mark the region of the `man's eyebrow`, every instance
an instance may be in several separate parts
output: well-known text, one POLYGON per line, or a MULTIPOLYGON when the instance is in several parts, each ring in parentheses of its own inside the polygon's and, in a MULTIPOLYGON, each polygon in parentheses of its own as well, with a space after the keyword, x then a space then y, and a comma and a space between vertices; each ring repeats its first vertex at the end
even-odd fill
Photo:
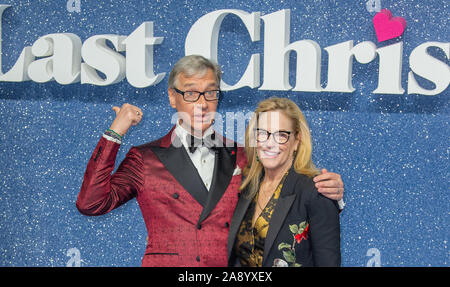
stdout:
POLYGON ((182 86, 184 87, 188 87, 195 86, 195 84, 193 83, 187 83, 182 86))
POLYGON ((218 87, 217 83, 212 83, 207 86, 208 88, 211 87, 218 88, 218 87))
MULTIPOLYGON (((188 88, 197 85, 194 83, 187 83, 183 85, 184 88, 188 88)), ((217 88, 218 88, 218 85, 215 83, 211 83, 207 85, 207 88, 212 88, 210 87, 217 88)))

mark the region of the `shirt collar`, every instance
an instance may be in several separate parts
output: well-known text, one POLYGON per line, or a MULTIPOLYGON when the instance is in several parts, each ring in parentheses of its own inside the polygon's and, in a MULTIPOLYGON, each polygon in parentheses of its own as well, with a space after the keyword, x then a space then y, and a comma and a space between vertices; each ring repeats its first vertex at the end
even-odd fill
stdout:
MULTIPOLYGON (((181 141, 183 145, 183 146, 187 147, 188 145, 186 139, 188 135, 191 135, 191 133, 185 129, 185 128, 180 125, 180 120, 177 120, 175 131, 176 134, 181 141)), ((208 136, 209 136, 214 133, 214 131, 212 125, 203 133, 202 137, 203 139, 208 136)))

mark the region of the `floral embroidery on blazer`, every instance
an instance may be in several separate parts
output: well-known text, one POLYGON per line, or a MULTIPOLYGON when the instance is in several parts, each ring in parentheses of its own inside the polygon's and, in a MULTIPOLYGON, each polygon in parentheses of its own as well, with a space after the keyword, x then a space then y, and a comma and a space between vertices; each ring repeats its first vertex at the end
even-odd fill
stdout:
POLYGON ((307 241, 307 236, 309 229, 309 225, 305 220, 298 225, 294 224, 288 226, 293 235, 293 241, 291 244, 283 242, 278 245, 278 250, 283 250, 282 254, 285 260, 279 258, 275 258, 273 266, 278 267, 288 267, 290 262, 290 267, 301 267, 302 265, 296 262, 295 247, 296 244, 300 244, 303 239, 307 241))

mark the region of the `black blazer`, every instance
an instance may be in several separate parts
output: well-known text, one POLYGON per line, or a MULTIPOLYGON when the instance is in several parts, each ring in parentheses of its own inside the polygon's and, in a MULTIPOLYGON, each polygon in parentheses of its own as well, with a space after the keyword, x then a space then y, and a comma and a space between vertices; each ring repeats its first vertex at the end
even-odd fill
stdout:
MULTIPOLYGON (((290 225, 297 225, 306 220, 309 224, 309 230, 307 234, 307 239, 295 244, 295 262, 305 266, 340 266, 341 262, 340 249, 339 207, 336 201, 329 199, 318 193, 312 178, 296 173, 292 167, 286 178, 271 218, 267 235, 264 246, 263 267, 273 267, 274 260, 278 258, 288 262, 282 253, 288 249, 278 250, 280 243, 286 243, 292 246, 295 239, 290 225)), ((228 254, 229 266, 240 266, 239 259, 235 256, 234 246, 237 233, 246 212, 252 200, 241 195, 232 218, 228 240, 228 254)))

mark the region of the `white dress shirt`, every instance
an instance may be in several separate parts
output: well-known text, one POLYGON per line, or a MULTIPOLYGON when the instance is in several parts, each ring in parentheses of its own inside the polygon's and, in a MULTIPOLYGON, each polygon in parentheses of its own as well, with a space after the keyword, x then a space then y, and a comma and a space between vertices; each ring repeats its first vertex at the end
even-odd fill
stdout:
MULTIPOLYGON (((214 170, 215 160, 215 152, 206 147, 202 146, 198 146, 196 150, 192 154, 189 150, 189 146, 187 142, 187 138, 191 134, 185 129, 177 122, 175 130, 176 135, 178 136, 187 152, 187 153, 198 172, 208 191, 210 190, 214 170)), ((211 135, 214 132, 211 126, 204 132, 203 137, 204 138, 211 135)))

